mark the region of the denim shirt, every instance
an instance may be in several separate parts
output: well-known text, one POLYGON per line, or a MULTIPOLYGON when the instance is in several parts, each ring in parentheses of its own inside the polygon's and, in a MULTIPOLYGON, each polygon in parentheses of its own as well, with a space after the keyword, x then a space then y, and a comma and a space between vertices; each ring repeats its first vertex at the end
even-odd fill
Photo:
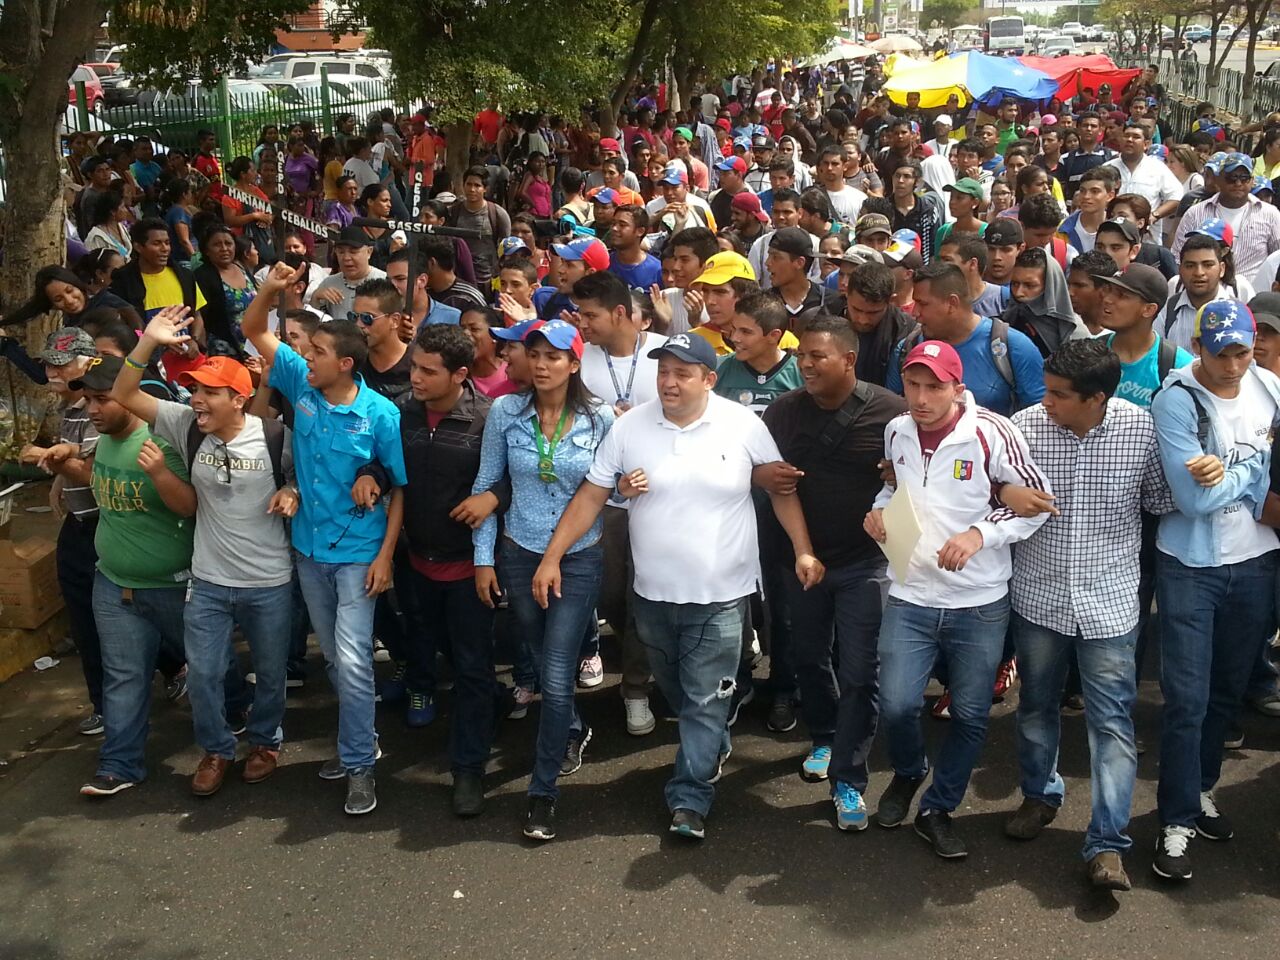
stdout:
MULTIPOLYGON (((539 456, 531 422, 535 416, 531 391, 495 398, 483 434, 480 467, 473 488, 473 494, 490 490, 507 473, 512 485, 512 505, 504 517, 505 534, 519 546, 532 552, 543 554, 563 513, 591 466, 597 449, 614 422, 613 409, 594 400, 590 416, 575 410, 572 424, 557 444, 554 457, 555 483, 544 483, 538 476, 539 456)), ((474 563, 478 566, 493 566, 498 522, 493 514, 473 533, 474 563)), ((598 515, 588 532, 567 551, 571 554, 594 544, 602 536, 603 520, 598 515)))

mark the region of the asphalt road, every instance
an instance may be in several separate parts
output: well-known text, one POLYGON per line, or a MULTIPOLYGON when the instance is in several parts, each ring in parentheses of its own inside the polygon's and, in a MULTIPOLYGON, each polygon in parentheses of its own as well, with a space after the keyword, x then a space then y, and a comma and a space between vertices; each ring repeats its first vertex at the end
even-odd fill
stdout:
MULTIPOLYGON (((383 715, 378 810, 352 819, 341 812, 343 787, 315 777, 332 747, 336 710, 322 679, 291 699, 283 764, 274 779, 251 788, 232 778, 213 799, 192 798, 187 779, 197 760, 185 707, 162 703, 154 708, 149 783, 105 801, 84 800, 76 789, 93 770, 96 745, 70 729, 82 706, 78 666, 71 657, 51 672, 19 676, 0 693, 0 872, 0 959, 203 960, 210 958, 586 957, 761 958, 843 956, 972 958, 1226 956, 1239 960, 1277 957, 1280 884, 1276 752, 1280 747, 1280 721, 1248 717, 1246 748, 1229 759, 1218 800, 1238 825, 1234 841, 1194 843, 1194 883, 1170 890, 1149 873, 1149 851, 1154 841, 1155 751, 1141 758, 1129 868, 1136 889, 1120 896, 1094 894, 1083 885, 1079 849, 1088 814, 1083 717, 1064 719, 1068 806, 1039 840, 1022 846, 1002 837, 1002 824, 1016 803, 1012 700, 994 709, 991 736, 957 824, 973 851, 966 862, 940 862, 909 829, 841 835, 832 826, 825 786, 802 783, 795 773, 806 746, 800 730, 779 739, 765 732, 762 702, 744 711, 704 844, 690 845, 667 838, 662 788, 673 755, 674 723, 667 719, 646 739, 625 735, 615 676, 579 700, 596 733, 582 771, 563 782, 559 840, 533 847, 518 835, 536 718, 506 722, 496 746, 486 814, 462 823, 449 814, 445 749, 447 720, 410 732, 390 713, 383 715)), ((1147 689, 1139 714, 1140 732, 1154 744, 1159 716, 1147 689)), ((883 754, 876 752, 871 797, 887 784, 883 754)), ((943 725, 929 720, 932 740, 943 725)))

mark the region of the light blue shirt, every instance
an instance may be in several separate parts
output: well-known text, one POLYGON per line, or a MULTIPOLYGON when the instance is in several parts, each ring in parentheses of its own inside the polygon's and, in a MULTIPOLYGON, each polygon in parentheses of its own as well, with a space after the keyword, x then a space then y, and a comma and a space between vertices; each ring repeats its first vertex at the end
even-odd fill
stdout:
POLYGON ((292 449, 301 505, 292 523, 292 544, 301 554, 321 563, 370 563, 377 557, 386 535, 387 511, 382 501, 364 512, 355 507, 350 494, 359 469, 376 460, 387 471, 394 486, 405 486, 407 481, 399 428, 399 411, 393 403, 370 388, 357 376, 358 394, 349 405, 333 406, 318 390, 307 383, 308 364, 286 344, 279 345, 271 370, 270 385, 278 389, 295 408, 292 449))
POLYGON ((430 307, 419 329, 426 326, 439 324, 460 325, 460 310, 437 300, 433 297, 430 301, 430 307))
MULTIPOLYGON (((594 400, 590 415, 575 410, 572 423, 557 444, 553 457, 555 482, 545 484, 539 477, 539 457, 534 431, 538 430, 531 392, 522 392, 496 398, 488 415, 482 441, 480 468, 473 487, 473 494, 488 491, 507 473, 512 485, 511 507, 503 518, 505 535, 527 551, 543 554, 564 511, 590 469, 600 443, 613 425, 613 408, 594 400)), ((492 515, 473 532, 474 562, 477 566, 493 566, 498 522, 492 515)), ((602 536, 603 518, 598 516, 589 531, 568 550, 571 554, 594 544, 602 536)), ((544 435, 544 447, 550 448, 544 435)))
MULTIPOLYGON (((1153 397, 1161 385, 1158 362, 1161 337, 1157 333, 1155 342, 1149 351, 1140 359, 1131 363, 1121 363, 1121 380, 1114 396, 1129 401, 1143 408, 1150 408, 1153 397)), ((1189 352, 1179 347, 1176 351, 1176 357, 1172 369, 1179 369, 1191 363, 1194 358, 1189 352)), ((1107 347, 1111 347, 1114 333, 1106 339, 1107 347)))

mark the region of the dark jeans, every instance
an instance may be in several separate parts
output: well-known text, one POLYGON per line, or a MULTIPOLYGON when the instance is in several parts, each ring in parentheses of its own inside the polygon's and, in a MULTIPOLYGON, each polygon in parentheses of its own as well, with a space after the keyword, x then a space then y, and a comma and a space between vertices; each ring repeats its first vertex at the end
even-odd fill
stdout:
POLYGON ((476 592, 474 578, 455 581, 433 580, 415 571, 417 602, 424 620, 434 635, 430 646, 451 651, 454 671, 454 706, 450 732, 450 759, 453 773, 468 772, 483 775, 494 736, 496 720, 496 701, 501 692, 494 673, 493 633, 494 611, 481 602, 476 592))
POLYGON ((437 684, 435 633, 428 629, 418 603, 418 575, 412 567, 403 537, 397 546, 393 562, 393 588, 378 596, 375 607, 374 632, 388 648, 394 661, 405 666, 405 683, 408 691, 434 696, 437 684))
POLYGON ((601 544, 603 552, 603 571, 599 602, 599 615, 611 625, 621 656, 621 691, 624 698, 643 699, 649 696, 651 675, 647 650, 637 635, 633 606, 634 567, 629 544, 629 512, 620 508, 606 507, 603 515, 604 523, 601 544))
POLYGON ((1156 543, 1160 517, 1144 512, 1141 516, 1142 522, 1142 537, 1139 557, 1140 563, 1140 576, 1138 592, 1139 610, 1139 619, 1137 639, 1135 647, 1136 681, 1141 683, 1148 645, 1153 640, 1159 645, 1160 633, 1160 618, 1150 616, 1156 591, 1157 554, 1156 543))
POLYGON ((94 540, 98 519, 94 515, 82 521, 69 514, 64 520, 57 539, 56 561, 58 581, 68 613, 72 638, 79 654, 88 693, 94 713, 103 714, 103 673, 101 648, 93 611, 93 592, 97 557, 94 540))
POLYGON ((832 785, 841 780, 863 793, 868 783, 868 758, 876 731, 879 706, 878 671, 878 645, 883 604, 888 585, 884 563, 829 568, 821 584, 806 591, 793 575, 789 591, 793 645, 801 711, 815 746, 831 746, 832 752, 829 774, 832 785), (833 640, 838 649, 838 667, 833 665, 833 640))
POLYGON ((797 680, 793 649, 793 618, 791 608, 791 583, 797 582, 794 572, 794 556, 789 540, 774 514, 767 494, 758 488, 753 488, 753 499, 756 507, 762 580, 764 591, 763 615, 769 626, 769 642, 768 651, 770 659, 769 682, 774 699, 793 697, 797 689, 797 680))
POLYGON ((305 675, 305 665, 307 638, 311 630, 310 620, 298 578, 295 571, 292 583, 291 601, 292 607, 290 629, 290 641, 286 674, 288 679, 303 679, 305 675))

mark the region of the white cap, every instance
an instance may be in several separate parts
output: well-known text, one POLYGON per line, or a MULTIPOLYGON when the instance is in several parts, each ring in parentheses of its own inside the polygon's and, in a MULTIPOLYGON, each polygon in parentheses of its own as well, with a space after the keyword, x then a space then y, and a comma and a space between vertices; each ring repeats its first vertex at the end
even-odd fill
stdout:
POLYGON ((953 122, 952 117, 948 114, 942 113, 933 121, 935 125, 940 123, 943 124, 949 128, 953 126, 953 122))

